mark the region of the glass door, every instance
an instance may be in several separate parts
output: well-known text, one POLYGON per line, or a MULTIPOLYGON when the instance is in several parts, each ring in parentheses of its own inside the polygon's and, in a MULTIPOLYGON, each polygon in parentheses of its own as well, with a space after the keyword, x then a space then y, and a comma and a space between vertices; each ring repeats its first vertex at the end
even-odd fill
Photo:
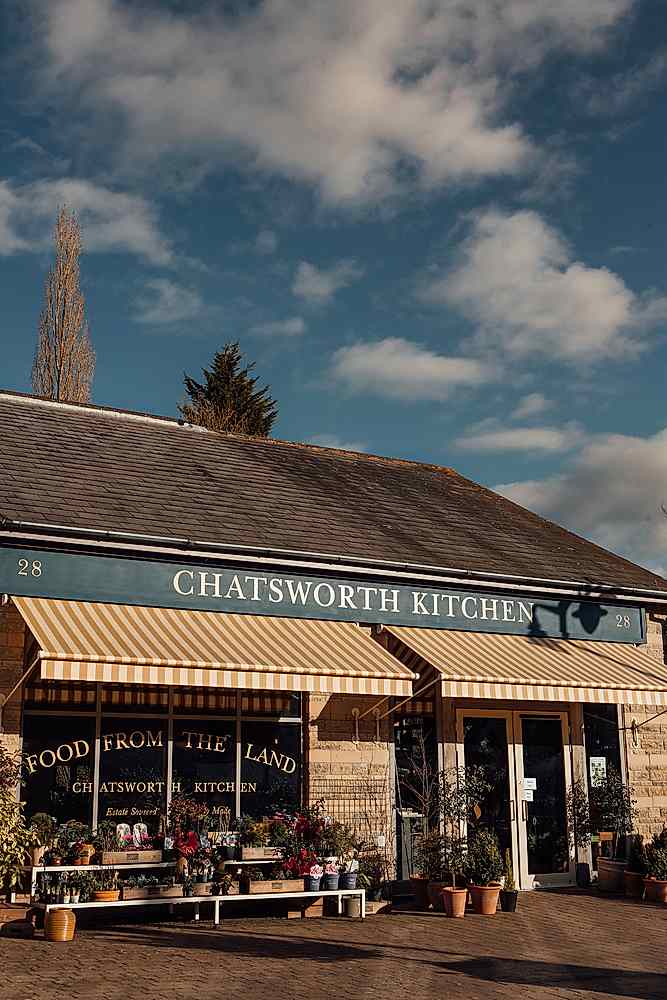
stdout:
POLYGON ((530 713, 514 713, 515 751, 518 799, 519 803, 520 879, 522 888, 554 885, 566 885, 574 882, 575 872, 574 846, 568 829, 567 810, 567 793, 571 783, 571 764, 569 750, 569 726, 567 713, 534 714, 530 713))
POLYGON ((575 863, 574 850, 567 824, 567 793, 571 780, 568 713, 540 713, 459 709, 457 713, 457 757, 459 766, 484 766, 492 788, 479 807, 479 824, 496 832, 502 854, 509 848, 511 852, 515 879, 520 889, 574 883, 575 863))
POLYGON ((513 717, 510 711, 497 711, 461 710, 457 715, 458 766, 477 766, 483 768, 491 787, 483 801, 479 803, 479 825, 495 832, 503 858, 506 850, 510 850, 513 860, 518 857, 519 842, 518 838, 513 745, 513 717))

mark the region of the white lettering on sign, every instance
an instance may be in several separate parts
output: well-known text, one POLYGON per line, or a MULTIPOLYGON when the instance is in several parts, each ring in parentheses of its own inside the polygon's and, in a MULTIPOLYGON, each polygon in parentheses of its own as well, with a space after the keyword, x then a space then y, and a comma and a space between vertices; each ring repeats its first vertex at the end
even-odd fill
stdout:
POLYGON ((268 766, 277 768, 288 774, 293 773, 296 769, 296 761, 286 754, 271 750, 265 747, 253 754, 253 743, 248 743, 246 747, 245 758, 258 763, 262 763, 268 766))

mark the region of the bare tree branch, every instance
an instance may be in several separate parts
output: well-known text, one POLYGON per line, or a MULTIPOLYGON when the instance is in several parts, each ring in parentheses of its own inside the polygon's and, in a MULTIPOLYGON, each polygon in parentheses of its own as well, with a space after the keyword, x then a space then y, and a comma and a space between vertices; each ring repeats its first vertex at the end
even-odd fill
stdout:
POLYGON ((49 270, 45 285, 45 301, 39 323, 38 339, 32 371, 32 386, 35 394, 59 401, 88 402, 95 368, 95 353, 91 343, 88 326, 85 317, 85 302, 80 287, 79 260, 81 249, 81 233, 75 214, 62 206, 58 214, 55 232, 56 262, 49 270))

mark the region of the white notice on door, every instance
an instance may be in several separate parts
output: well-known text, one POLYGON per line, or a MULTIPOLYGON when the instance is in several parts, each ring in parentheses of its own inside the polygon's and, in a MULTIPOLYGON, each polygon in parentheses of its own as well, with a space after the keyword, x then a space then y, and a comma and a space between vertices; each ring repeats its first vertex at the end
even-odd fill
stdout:
POLYGON ((524 777, 523 780, 523 786, 525 790, 536 790, 537 785, 536 778, 524 777))
POLYGON ((524 788, 523 796, 524 800, 528 802, 532 802, 534 798, 534 792, 532 788, 524 788))
POLYGON ((607 774, 606 757, 600 756, 591 756, 589 762, 591 785, 593 787, 598 787, 604 784, 606 780, 607 774))

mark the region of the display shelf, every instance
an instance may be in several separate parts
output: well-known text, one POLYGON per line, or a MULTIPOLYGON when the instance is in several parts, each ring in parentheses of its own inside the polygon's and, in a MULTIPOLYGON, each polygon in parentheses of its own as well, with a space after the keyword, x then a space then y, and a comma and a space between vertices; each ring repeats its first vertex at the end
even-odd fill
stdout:
POLYGON ((163 861, 161 862, 145 862, 118 863, 107 865, 92 864, 78 865, 24 866, 22 872, 30 872, 40 874, 50 872, 77 871, 107 871, 110 869, 118 870, 141 869, 160 869, 176 866, 176 861, 163 861))

